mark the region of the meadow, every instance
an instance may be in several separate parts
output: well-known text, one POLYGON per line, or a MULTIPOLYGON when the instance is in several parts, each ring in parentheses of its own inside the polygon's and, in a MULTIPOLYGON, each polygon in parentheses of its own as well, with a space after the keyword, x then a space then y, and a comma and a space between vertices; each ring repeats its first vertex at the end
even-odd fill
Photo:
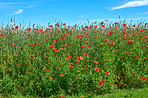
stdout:
POLYGON ((59 22, 55 24, 48 24, 48 27, 44 27, 39 25, 36 25, 25 27, 21 24, 17 25, 14 20, 10 21, 14 24, 2 25, 0 29, 0 96, 6 97, 9 95, 24 96, 28 95, 36 97, 61 97, 68 96, 91 97, 99 95, 111 94, 117 92, 124 90, 147 88, 148 86, 148 23, 144 22, 141 22, 137 24, 126 24, 125 21, 113 22, 115 23, 100 22, 88 23, 84 25, 78 25, 70 26, 65 23, 59 22))

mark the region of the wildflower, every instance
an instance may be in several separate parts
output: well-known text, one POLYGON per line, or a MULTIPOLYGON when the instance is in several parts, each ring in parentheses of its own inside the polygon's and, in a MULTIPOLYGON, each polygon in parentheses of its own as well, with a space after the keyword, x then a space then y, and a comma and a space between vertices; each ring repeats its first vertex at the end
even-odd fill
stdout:
POLYGON ((103 24, 102 27, 105 27, 103 24))
POLYGON ((87 56, 89 54, 84 54, 84 56, 87 56))
POLYGON ((49 25, 49 27, 54 27, 51 25, 49 25))
POLYGON ((81 95, 81 97, 84 97, 84 95, 81 95))
POLYGON ((133 36, 137 36, 134 32, 133 36))
POLYGON ((10 44, 13 45, 15 45, 15 43, 10 44))
POLYGON ((75 63, 79 63, 81 61, 77 60, 76 61, 75 63))
POLYGON ((99 67, 98 67, 94 69, 97 70, 95 71, 99 72, 99 67))
POLYGON ((69 60, 69 58, 64 58, 67 60, 69 60))
POLYGON ((28 31, 31 31, 30 27, 29 29, 28 27, 28 31))
POLYGON ((109 32, 110 35, 114 34, 112 33, 114 32, 109 32))
POLYGON ((98 61, 94 61, 95 65, 96 64, 100 63, 98 61))
POLYGON ((106 70, 105 74, 109 75, 111 74, 107 71, 106 70))
POLYGON ((21 88, 21 85, 19 85, 19 88, 21 88))
POLYGON ((62 73, 59 75, 63 77, 63 74, 62 73))
POLYGON ((46 71, 47 72, 49 72, 48 68, 46 71))
POLYGON ((145 81, 146 78, 142 78, 142 81, 145 81))
POLYGON ((35 57, 35 55, 32 55, 32 57, 35 57))
POLYGON ((134 41, 131 40, 126 41, 130 44, 130 43, 134 41))
POLYGON ((16 26, 15 29, 18 29, 18 26, 16 26))

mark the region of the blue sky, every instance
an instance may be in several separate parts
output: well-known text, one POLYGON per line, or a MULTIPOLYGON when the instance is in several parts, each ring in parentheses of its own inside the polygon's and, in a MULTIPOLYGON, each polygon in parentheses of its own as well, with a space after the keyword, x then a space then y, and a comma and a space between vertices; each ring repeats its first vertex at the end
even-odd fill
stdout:
POLYGON ((39 24, 44 25, 49 23, 47 22, 51 22, 52 25, 52 21, 59 20, 66 23, 68 25, 73 25, 74 23, 78 23, 86 21, 88 19, 92 22, 96 20, 101 21, 105 19, 109 19, 111 21, 118 21, 118 17, 120 14, 121 19, 127 19, 127 21, 132 19, 136 21, 141 19, 146 19, 147 22, 148 18, 148 0, 0 0, 0 27, 3 21, 5 25, 6 24, 12 20, 10 19, 15 17, 16 21, 16 24, 18 24, 24 20, 26 25, 30 24, 29 23, 29 19, 31 22, 31 24, 39 24))

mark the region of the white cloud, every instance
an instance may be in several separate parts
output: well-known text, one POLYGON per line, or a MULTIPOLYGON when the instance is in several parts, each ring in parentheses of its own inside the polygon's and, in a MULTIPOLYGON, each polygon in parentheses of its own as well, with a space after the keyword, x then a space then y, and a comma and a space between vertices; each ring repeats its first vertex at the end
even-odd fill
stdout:
POLYGON ((20 9, 13 14, 20 14, 24 11, 21 9, 20 9))
POLYGON ((124 8, 133 7, 143 6, 148 5, 148 0, 133 0, 135 1, 130 1, 120 6, 114 7, 110 10, 113 10, 120 9, 124 8))
POLYGON ((32 5, 31 6, 23 7, 26 8, 31 8, 36 6, 32 5))

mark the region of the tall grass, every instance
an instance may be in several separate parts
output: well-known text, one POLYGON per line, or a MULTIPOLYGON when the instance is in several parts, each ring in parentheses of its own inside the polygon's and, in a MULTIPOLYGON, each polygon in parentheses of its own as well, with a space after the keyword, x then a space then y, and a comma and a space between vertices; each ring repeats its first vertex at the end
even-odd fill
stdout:
POLYGON ((91 94, 93 95, 98 94, 103 94, 110 93, 116 90, 122 89, 139 88, 148 87, 148 80, 147 82, 148 74, 148 50, 147 52, 148 44, 148 29, 147 31, 148 24, 143 22, 136 25, 127 25, 124 20, 123 22, 116 23, 118 22, 108 24, 104 22, 89 24, 91 25, 81 26, 76 25, 74 26, 69 26, 64 23, 50 24, 48 28, 44 28, 39 26, 35 27, 35 24, 31 27, 26 28, 18 26, 14 23, 14 25, 8 25, 0 30, 0 92, 3 96, 7 96, 7 94, 12 94, 16 95, 19 94, 24 95, 28 94, 34 96, 38 96, 47 97, 60 94, 66 95, 91 94))

